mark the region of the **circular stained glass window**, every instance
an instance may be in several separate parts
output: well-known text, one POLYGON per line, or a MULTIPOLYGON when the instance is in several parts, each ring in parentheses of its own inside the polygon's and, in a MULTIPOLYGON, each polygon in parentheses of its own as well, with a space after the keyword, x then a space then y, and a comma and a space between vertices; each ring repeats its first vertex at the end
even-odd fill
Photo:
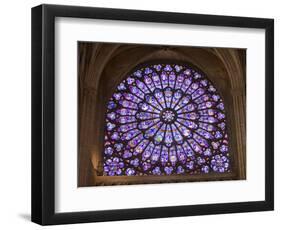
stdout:
POLYGON ((158 64, 156 65, 148 65, 138 69, 120 83, 107 104, 104 150, 103 174, 107 176, 125 176, 191 174, 224 173, 230 171, 229 147, 226 118, 223 100, 214 86, 203 74, 187 65, 171 64, 158 64))

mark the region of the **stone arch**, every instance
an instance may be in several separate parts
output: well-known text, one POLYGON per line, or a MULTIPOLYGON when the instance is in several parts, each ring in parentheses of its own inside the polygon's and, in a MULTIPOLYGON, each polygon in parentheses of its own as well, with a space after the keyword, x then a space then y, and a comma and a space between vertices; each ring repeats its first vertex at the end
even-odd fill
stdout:
POLYGON ((245 178, 245 167, 240 167, 245 165, 245 70, 245 61, 241 56, 240 51, 236 49, 216 48, 204 48, 173 46, 161 46, 129 44, 95 43, 82 43, 80 46, 80 63, 84 63, 84 68, 79 70, 80 99, 79 116, 79 176, 79 185, 93 184, 100 165, 104 130, 104 125, 93 125, 95 124, 104 124, 105 105, 116 86, 127 73, 140 64, 146 62, 157 60, 171 60, 191 63, 204 71, 222 94, 225 100, 231 123, 232 149, 237 155, 235 162, 237 170, 235 177, 240 178, 245 178))

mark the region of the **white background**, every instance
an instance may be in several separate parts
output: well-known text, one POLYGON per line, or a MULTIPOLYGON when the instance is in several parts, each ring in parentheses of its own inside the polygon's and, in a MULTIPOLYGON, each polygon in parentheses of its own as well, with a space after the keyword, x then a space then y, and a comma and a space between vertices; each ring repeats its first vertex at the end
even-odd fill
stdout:
MULTIPOLYGON (((38 225, 29 222, 30 216, 30 134, 30 49, 30 8, 43 2, 35 1, 3 1, 1 5, 1 32, 0 53, 1 61, 0 70, 1 74, 0 91, 1 110, 0 117, 1 158, 0 165, 1 188, 0 205, 0 225, 2 229, 40 229, 38 225)), ((270 17, 276 19, 275 24, 275 63, 279 63, 281 50, 280 43, 280 7, 277 1, 247 1, 243 0, 227 1, 214 0, 210 1, 193 0, 153 1, 149 0, 135 1, 112 1, 97 0, 93 2, 82 0, 78 1, 66 1, 59 0, 44 2, 49 3, 95 6, 119 8, 144 9, 170 11, 216 14, 259 17, 270 17)), ((280 178, 281 168, 276 166, 275 174, 276 210, 272 212, 249 213, 194 217, 185 217, 164 219, 146 220, 76 225, 67 226, 68 229, 91 229, 95 228, 104 229, 133 229, 155 228, 170 229, 174 227, 204 229, 213 229, 224 228, 228 229, 261 228, 273 228, 281 224, 281 202, 280 198, 281 182, 280 178)), ((276 89, 275 98, 275 121, 275 166, 281 160, 280 153, 281 124, 280 93, 276 89)), ((275 71, 275 88, 279 89, 281 83, 277 76, 280 74, 280 67, 276 64, 275 71)), ((55 229, 64 229, 66 226, 56 226, 55 229)))
POLYGON ((56 36, 55 42, 56 52, 55 74, 56 82, 56 130, 55 134, 56 138, 55 160, 56 164, 55 176, 56 180, 56 201, 55 208, 56 212, 67 212, 130 208, 153 207, 235 202, 264 200, 264 152, 260 150, 265 148, 264 124, 265 118, 264 110, 265 90, 264 76, 265 36, 265 31, 258 29, 249 29, 184 25, 127 22, 121 21, 117 23, 113 21, 81 19, 57 18, 55 30, 56 36), (77 104, 72 102, 77 101, 77 41, 89 41, 118 42, 130 42, 154 44, 172 44, 177 45, 223 47, 237 47, 247 49, 247 68, 246 72, 247 80, 247 123, 246 170, 247 180, 189 183, 173 183, 146 185, 87 187, 77 189, 77 111, 77 104))

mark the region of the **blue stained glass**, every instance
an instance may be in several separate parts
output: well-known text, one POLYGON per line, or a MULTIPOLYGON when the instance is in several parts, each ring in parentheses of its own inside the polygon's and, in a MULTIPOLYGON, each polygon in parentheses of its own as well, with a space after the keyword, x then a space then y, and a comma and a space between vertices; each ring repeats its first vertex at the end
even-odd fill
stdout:
POLYGON ((203 73, 196 71, 187 65, 161 64, 149 65, 137 70, 132 74, 127 76, 116 88, 116 90, 108 101, 106 118, 104 151, 103 155, 104 159, 103 174, 107 176, 173 175, 217 173, 223 173, 230 172, 231 166, 225 109, 224 103, 216 88, 203 73))

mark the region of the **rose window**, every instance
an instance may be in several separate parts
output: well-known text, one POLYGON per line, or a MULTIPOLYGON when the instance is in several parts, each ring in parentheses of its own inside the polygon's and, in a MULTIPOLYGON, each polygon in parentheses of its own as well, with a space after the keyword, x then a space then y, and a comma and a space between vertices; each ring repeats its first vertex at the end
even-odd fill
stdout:
POLYGON ((218 91, 205 75, 187 65, 171 64, 159 64, 155 65, 148 65, 138 69, 120 83, 107 104, 104 150, 103 174, 107 176, 127 176, 158 175, 191 174, 222 173, 230 172, 230 158, 225 109, 223 101, 218 91))

